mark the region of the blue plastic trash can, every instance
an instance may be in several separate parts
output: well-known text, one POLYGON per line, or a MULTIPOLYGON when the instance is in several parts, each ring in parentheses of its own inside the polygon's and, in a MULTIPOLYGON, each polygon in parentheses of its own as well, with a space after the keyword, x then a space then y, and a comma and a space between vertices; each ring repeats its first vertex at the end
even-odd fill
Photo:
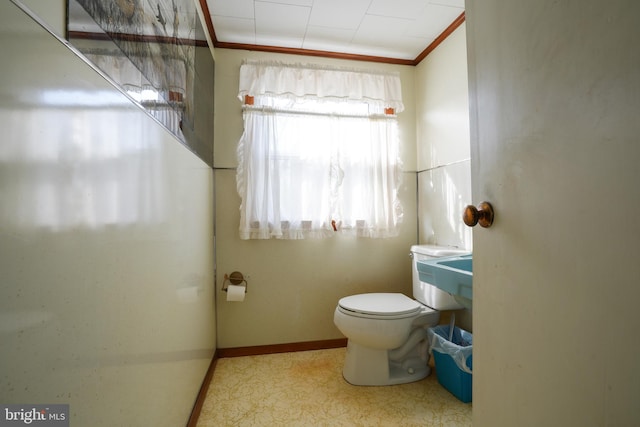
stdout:
POLYGON ((450 325, 440 325, 428 329, 428 336, 431 349, 433 353, 437 378, 439 383, 460 400, 467 403, 472 401, 472 334, 455 326, 451 341, 449 338, 450 325))

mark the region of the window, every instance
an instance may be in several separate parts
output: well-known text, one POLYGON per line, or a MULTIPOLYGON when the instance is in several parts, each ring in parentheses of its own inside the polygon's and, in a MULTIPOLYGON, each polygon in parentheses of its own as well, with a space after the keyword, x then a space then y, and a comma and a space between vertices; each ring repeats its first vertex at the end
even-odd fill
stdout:
POLYGON ((400 179, 399 142, 397 119, 394 114, 385 114, 385 109, 402 110, 399 79, 397 75, 274 63, 246 62, 241 67, 239 98, 250 96, 253 102, 244 106, 244 132, 238 146, 237 188, 242 200, 241 207, 240 238, 249 239, 327 237, 339 232, 364 237, 391 237, 397 235, 402 216, 402 208, 397 196, 400 179))

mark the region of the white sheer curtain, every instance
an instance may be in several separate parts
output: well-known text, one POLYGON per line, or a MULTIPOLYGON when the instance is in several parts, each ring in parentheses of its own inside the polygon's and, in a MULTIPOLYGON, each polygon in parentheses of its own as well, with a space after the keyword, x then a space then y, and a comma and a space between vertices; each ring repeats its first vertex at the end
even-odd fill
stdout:
POLYGON ((402 218, 402 208, 396 194, 400 183, 399 139, 396 116, 378 114, 386 108, 403 109, 400 94, 399 76, 392 74, 368 73, 355 70, 332 69, 251 62, 241 66, 240 98, 249 95, 254 97, 254 105, 244 108, 245 131, 238 145, 237 187, 241 198, 240 238, 245 239, 327 237, 339 232, 365 237, 391 237, 397 235, 402 218))

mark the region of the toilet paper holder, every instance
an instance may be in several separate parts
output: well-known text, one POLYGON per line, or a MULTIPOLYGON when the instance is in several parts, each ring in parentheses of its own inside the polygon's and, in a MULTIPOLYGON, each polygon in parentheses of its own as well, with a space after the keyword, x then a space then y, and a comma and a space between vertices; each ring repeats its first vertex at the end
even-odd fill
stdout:
POLYGON ((229 283, 233 285, 240 285, 244 284, 245 290, 245 294, 248 290, 248 284, 242 273, 237 271, 233 271, 230 275, 225 274, 223 284, 222 291, 228 292, 227 291, 229 283))

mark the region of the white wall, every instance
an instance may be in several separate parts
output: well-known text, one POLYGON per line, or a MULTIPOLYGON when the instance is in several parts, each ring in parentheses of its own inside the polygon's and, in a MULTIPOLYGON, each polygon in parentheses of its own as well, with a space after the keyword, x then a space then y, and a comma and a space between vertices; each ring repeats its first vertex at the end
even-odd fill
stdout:
POLYGON ((421 243, 431 243, 462 247, 472 250, 471 231, 461 221, 462 213, 465 206, 471 203, 470 150, 466 48, 466 28, 464 23, 416 67, 416 94, 417 164, 419 179, 419 230, 421 243))
POLYGON ((400 71, 406 110, 399 115, 402 146, 402 157, 406 170, 415 171, 414 67, 345 61, 234 50, 216 49, 215 155, 214 159, 216 186, 216 214, 218 347, 224 348, 322 340, 343 337, 333 323, 333 312, 339 299, 344 296, 364 292, 396 291, 411 295, 411 275, 409 249, 417 240, 416 217, 416 182, 414 173, 406 173, 400 196, 404 207, 404 221, 399 237, 388 239, 361 239, 336 236, 330 239, 293 241, 259 240, 241 241, 238 236, 239 209, 240 201, 236 191, 235 172, 237 143, 243 131, 241 104, 237 97, 239 69, 242 59, 255 58, 400 71), (226 293, 221 291, 224 274, 235 270, 249 276, 247 297, 243 303, 226 302, 226 293))
POLYGON ((59 41, 11 4, 0 2, 0 54, 12 60, 1 62, 0 99, 0 269, 0 403, 70 403, 71 426, 147 425, 170 426, 185 425, 215 348, 215 325, 213 301, 213 174, 211 169, 59 41))
MULTIPOLYGON (((465 226, 461 219, 464 206, 472 203, 471 188, 470 149, 466 47, 466 28, 464 23, 457 29, 416 67, 416 115, 418 202, 418 226, 420 243, 426 243, 460 247, 473 250, 471 229, 465 226)), ((457 313, 457 322, 465 329, 472 330, 470 310, 462 310, 457 313)))

